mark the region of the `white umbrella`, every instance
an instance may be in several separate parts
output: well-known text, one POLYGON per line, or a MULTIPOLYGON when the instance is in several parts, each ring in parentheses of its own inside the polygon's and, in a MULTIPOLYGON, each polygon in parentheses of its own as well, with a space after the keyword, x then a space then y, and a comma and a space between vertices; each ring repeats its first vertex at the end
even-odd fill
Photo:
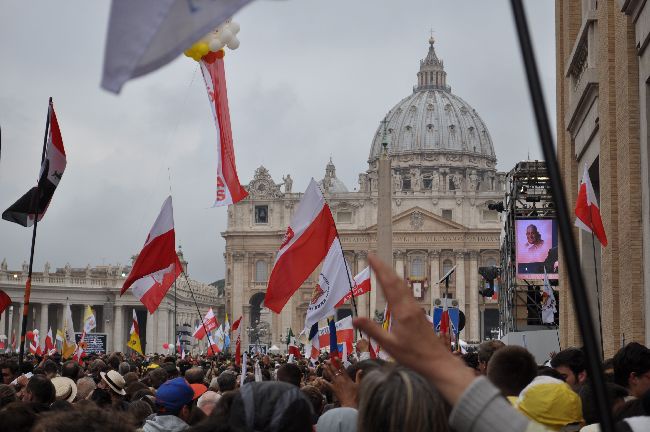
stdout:
POLYGON ((272 346, 268 351, 275 354, 280 352, 280 348, 275 345, 272 345, 272 346))

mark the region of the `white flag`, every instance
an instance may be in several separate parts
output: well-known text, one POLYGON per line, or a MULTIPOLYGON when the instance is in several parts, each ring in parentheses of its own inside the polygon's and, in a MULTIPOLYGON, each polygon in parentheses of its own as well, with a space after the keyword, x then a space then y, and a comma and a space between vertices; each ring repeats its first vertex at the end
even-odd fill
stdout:
POLYGON ((113 0, 110 15, 104 60, 102 87, 114 93, 119 93, 124 83, 130 79, 152 72, 171 61, 208 33, 224 22, 252 0, 113 0))
POLYGON ((64 311, 63 328, 63 339, 62 358, 68 358, 72 356, 76 350, 77 346, 76 342, 73 322, 71 310, 69 303, 67 303, 64 311))
POLYGON ((333 241, 325 258, 319 278, 318 284, 315 286, 307 312, 305 322, 305 331, 309 332, 312 325, 327 317, 334 314, 334 309, 337 304, 350 290, 350 283, 352 276, 347 270, 345 259, 343 255, 338 237, 333 241))
POLYGON ((554 314, 557 312, 556 307, 556 303, 554 294, 549 282, 548 276, 545 267, 544 270, 544 282, 542 294, 543 299, 542 302, 542 323, 547 324, 553 324, 555 320, 554 314))

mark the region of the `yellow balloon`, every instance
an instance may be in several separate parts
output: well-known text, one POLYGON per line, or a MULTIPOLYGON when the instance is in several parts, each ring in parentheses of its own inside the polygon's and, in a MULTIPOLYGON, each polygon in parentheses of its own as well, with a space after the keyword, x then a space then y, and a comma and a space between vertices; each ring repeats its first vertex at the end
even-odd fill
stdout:
POLYGON ((200 54, 200 58, 201 57, 207 54, 210 50, 209 51, 209 46, 207 43, 203 42, 199 42, 195 44, 195 45, 197 53, 200 54))

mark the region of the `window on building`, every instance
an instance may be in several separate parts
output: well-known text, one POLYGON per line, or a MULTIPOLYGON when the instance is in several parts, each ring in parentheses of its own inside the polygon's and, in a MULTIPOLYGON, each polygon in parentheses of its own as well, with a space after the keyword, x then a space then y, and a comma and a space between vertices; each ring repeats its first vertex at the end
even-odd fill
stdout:
POLYGON ((453 262, 449 259, 445 259, 443 262, 442 272, 442 276, 446 275, 453 267, 453 262))
POLYGON ((498 220, 498 212, 493 210, 484 209, 482 212, 483 220, 487 222, 497 222, 498 220))
POLYGON ((402 190, 411 190, 411 177, 407 175, 407 176, 402 177, 402 190))
POLYGON ((339 211, 338 210, 336 220, 337 218, 337 223, 352 223, 352 213, 353 212, 345 210, 347 211, 339 211))
POLYGON ((451 220, 453 219, 453 211, 450 209, 443 209, 442 212, 442 217, 446 219, 451 220))
POLYGON ((423 257, 420 256, 416 256, 411 259, 410 268, 410 278, 424 278, 425 274, 425 263, 423 257))
POLYGON ((258 224, 267 224, 268 222, 268 205, 256 205, 255 208, 255 223, 258 224))
POLYGON ((486 261, 486 266, 491 267, 498 265, 495 258, 488 258, 486 261))
POLYGON ((426 190, 431 190, 432 188, 432 178, 430 177, 424 177, 423 180, 423 188, 426 190))
POLYGON ((268 277, 268 266, 266 262, 262 260, 257 260, 255 264, 255 281, 258 282, 266 282, 268 277))

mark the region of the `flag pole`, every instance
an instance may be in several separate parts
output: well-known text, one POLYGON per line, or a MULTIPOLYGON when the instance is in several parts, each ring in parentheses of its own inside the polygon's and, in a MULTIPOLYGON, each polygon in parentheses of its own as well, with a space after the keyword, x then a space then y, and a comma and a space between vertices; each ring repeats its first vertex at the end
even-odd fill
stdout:
MULTIPOLYGON (((25 340, 31 291, 31 279, 32 275, 34 254, 38 220, 38 213, 40 201, 40 192, 39 188, 40 182, 40 177, 36 187, 35 202, 29 203, 36 208, 35 209, 34 221, 32 237, 28 275, 25 288, 24 297, 24 303, 21 330, 19 358, 19 365, 21 368, 24 360, 25 340)), ((52 97, 50 97, 48 103, 48 109, 44 139, 42 150, 41 165, 42 166, 45 156, 47 140, 49 130, 51 109, 52 105, 52 97)))
POLYGON ((604 358, 604 347, 602 327, 602 323, 601 304, 599 288, 598 275, 596 258, 595 239, 594 231, 593 218, 591 208, 589 213, 592 243, 592 249, 594 265, 594 270, 595 282, 597 294, 597 299, 598 315, 599 325, 600 343, 601 355, 600 359, 603 360, 604 358))
MULTIPOLYGON (((343 256, 344 263, 345 265, 347 278, 349 283, 349 286, 354 313, 354 315, 358 317, 358 312, 355 298, 354 296, 353 285, 352 281, 350 277, 350 273, 347 262, 341 242, 337 227, 334 223, 334 228, 336 233, 336 237, 339 241, 340 250, 343 256)), ((323 197, 323 199, 329 208, 329 205, 322 190, 319 184, 319 188, 323 197)), ((359 331, 358 328, 355 334, 358 336, 359 331)))
POLYGON ((593 325, 593 321, 589 307, 574 236, 572 230, 562 177, 557 159, 550 125, 528 26, 523 5, 521 0, 511 0, 512 11, 526 73, 540 141, 553 191, 552 197, 556 209, 561 241, 564 253, 564 264, 568 274, 575 309, 584 344, 589 376, 593 386, 597 412, 603 432, 615 432, 614 424, 605 382, 593 325))
MULTIPOLYGON (((211 341, 209 332, 208 332, 204 322, 194 295, 193 291, 192 291, 189 279, 185 271, 182 271, 183 276, 184 276, 193 300, 202 325, 208 339, 209 346, 208 350, 208 354, 212 346, 212 341, 211 341)), ((213 352, 214 354, 214 349, 213 352)))
MULTIPOLYGON (((177 322, 177 277, 174 280, 174 316, 173 320, 174 332, 174 338, 173 342, 174 346, 174 357, 177 361, 178 355, 178 351, 176 348, 176 342, 178 337, 177 322)), ((170 196, 173 196, 172 190, 171 175, 171 170, 168 166, 168 176, 170 196)), ((176 268, 175 269, 176 260, 173 265, 174 267, 174 275, 176 268)), ((180 347, 180 339, 179 341, 179 349, 180 347)))

